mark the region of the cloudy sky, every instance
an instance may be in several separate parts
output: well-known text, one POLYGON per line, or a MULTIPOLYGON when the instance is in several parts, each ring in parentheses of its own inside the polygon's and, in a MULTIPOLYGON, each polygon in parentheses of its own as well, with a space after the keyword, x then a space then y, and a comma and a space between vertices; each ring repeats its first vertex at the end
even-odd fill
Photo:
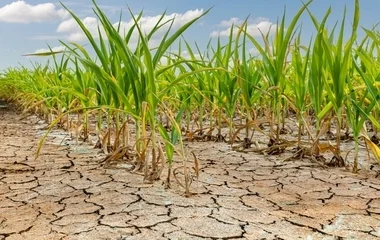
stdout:
MULTIPOLYGON (((178 28, 191 19, 200 15, 209 8, 213 7, 210 13, 194 25, 186 33, 184 37, 191 42, 197 41, 200 46, 205 46, 210 38, 226 37, 232 23, 238 24, 249 15, 249 22, 248 31, 253 35, 258 35, 260 30, 264 32, 269 30, 283 13, 285 5, 289 20, 302 5, 302 1, 296 0, 236 0, 232 1, 222 0, 141 0, 137 1, 121 0, 97 0, 98 5, 102 8, 112 22, 117 23, 119 18, 120 11, 123 10, 122 26, 127 29, 131 24, 131 20, 127 11, 127 3, 134 13, 144 10, 142 25, 145 30, 149 30, 155 23, 160 15, 166 10, 165 20, 175 17, 174 28, 178 28)), ((86 44, 85 37, 69 14, 64 10, 58 1, 52 0, 28 0, 22 1, 0 0, 0 70, 12 66, 29 65, 31 61, 39 61, 39 58, 22 57, 23 54, 45 51, 48 44, 56 50, 62 49, 59 40, 86 44)), ((348 19, 350 20, 352 14, 354 0, 315 0, 310 8, 317 18, 320 20, 330 5, 333 11, 329 22, 331 26, 342 16, 344 6, 347 6, 348 19)), ((92 0, 86 0, 68 1, 62 0, 63 4, 73 11, 77 16, 81 18, 90 31, 96 32, 97 26, 97 21, 92 11, 92 0)), ((370 28, 380 21, 379 11, 380 7, 380 0, 362 0, 361 5, 361 26, 370 28)), ((301 19, 304 38, 307 43, 314 31, 313 27, 306 13, 301 19)), ((160 37, 158 34, 154 40, 158 41, 160 37)))

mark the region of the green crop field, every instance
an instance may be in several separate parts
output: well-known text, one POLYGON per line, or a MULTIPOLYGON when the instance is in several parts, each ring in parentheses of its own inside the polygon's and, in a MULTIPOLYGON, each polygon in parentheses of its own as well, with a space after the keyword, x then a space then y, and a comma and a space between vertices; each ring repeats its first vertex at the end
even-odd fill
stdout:
MULTIPOLYGON (((380 150, 378 144, 380 101, 380 61, 379 57, 380 33, 372 29, 364 29, 365 36, 359 39, 357 35, 360 28, 360 1, 356 0, 353 21, 347 24, 345 14, 336 26, 330 29, 325 25, 332 11, 327 8, 323 19, 316 18, 308 8, 312 1, 307 2, 294 16, 283 15, 276 26, 274 37, 263 33, 261 39, 248 34, 246 22, 231 30, 227 42, 218 39, 209 43, 206 49, 194 46, 181 37, 183 33, 207 13, 190 21, 174 32, 170 27, 174 20, 164 21, 164 13, 150 33, 145 31, 138 25, 143 13, 135 14, 130 12, 134 25, 122 35, 119 26, 112 24, 100 7, 94 2, 94 10, 102 28, 99 39, 92 36, 74 12, 70 13, 87 37, 89 45, 85 47, 77 43, 61 42, 65 47, 64 51, 33 54, 50 60, 50 64, 44 65, 35 64, 33 68, 18 67, 5 69, 0 76, 0 98, 15 103, 27 114, 37 114, 50 123, 50 129, 59 126, 77 133, 77 138, 86 141, 91 134, 97 136, 97 146, 103 150, 109 162, 133 158, 134 170, 144 172, 145 179, 153 181, 159 178, 164 166, 168 168, 168 184, 170 180, 173 159, 182 160, 183 182, 179 181, 188 193, 192 175, 199 175, 197 156, 185 151, 184 141, 222 141, 232 146, 232 150, 249 152, 254 144, 255 135, 259 133, 267 136, 268 146, 258 151, 265 154, 280 154, 290 147, 295 152, 293 159, 310 158, 323 164, 322 157, 327 151, 334 155, 329 165, 347 166, 347 158, 341 152, 341 141, 352 140, 352 171, 357 172, 359 144, 365 144, 371 156, 380 162, 380 150), (307 15, 313 23, 312 39, 301 39, 300 15, 307 15), (288 123, 296 123, 296 132, 298 136, 291 140, 284 139, 288 123), (166 32, 157 47, 150 48, 150 40, 164 28, 166 32), (138 46, 131 48, 130 43, 132 34, 138 32, 138 46), (332 141, 321 141, 321 136, 334 131, 332 141), (259 54, 255 56, 249 54, 248 46, 254 46, 259 54), (180 56, 183 50, 187 51, 190 57, 180 56), (295 116, 295 120, 290 120, 289 115, 295 116), (134 135, 129 134, 133 127, 134 135)), ((44 137, 39 149, 43 147, 44 137)))

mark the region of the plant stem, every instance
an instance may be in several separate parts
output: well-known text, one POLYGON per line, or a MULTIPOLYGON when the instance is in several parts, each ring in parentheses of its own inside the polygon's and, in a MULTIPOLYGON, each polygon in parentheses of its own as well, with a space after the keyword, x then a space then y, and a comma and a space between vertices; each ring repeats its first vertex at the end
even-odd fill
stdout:
POLYGON ((359 142, 358 137, 355 137, 355 152, 354 159, 353 172, 356 173, 358 172, 358 158, 359 146, 359 142))

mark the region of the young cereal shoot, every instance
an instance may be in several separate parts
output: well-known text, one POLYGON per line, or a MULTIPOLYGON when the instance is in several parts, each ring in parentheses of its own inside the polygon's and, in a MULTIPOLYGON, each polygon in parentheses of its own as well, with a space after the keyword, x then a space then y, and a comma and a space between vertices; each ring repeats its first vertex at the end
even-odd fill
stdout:
POLYGON ((295 41, 292 53, 292 59, 293 73, 289 81, 290 86, 293 91, 294 95, 293 103, 297 113, 298 125, 298 137, 297 141, 299 150, 301 147, 301 143, 302 127, 304 123, 305 125, 305 120, 304 116, 305 114, 307 101, 308 91, 307 84, 308 86, 308 71, 310 55, 310 47, 311 43, 306 50, 306 55, 302 57, 302 53, 301 38, 299 34, 295 41))
POLYGON ((253 144, 252 139, 254 131, 253 130, 252 134, 250 138, 250 128, 258 129, 258 125, 263 122, 258 121, 257 116, 255 112, 254 106, 257 105, 257 101, 261 96, 264 92, 259 88, 264 84, 260 84, 262 77, 261 73, 262 67, 261 62, 254 58, 247 59, 247 47, 246 34, 243 33, 247 31, 247 21, 240 27, 235 41, 234 58, 235 63, 234 68, 234 72, 238 78, 238 87, 239 87, 243 104, 243 110, 245 114, 245 126, 243 127, 245 130, 245 137, 242 145, 244 149, 248 148, 253 144), (242 35, 242 43, 240 43, 240 38, 242 35))
POLYGON ((277 25, 273 42, 272 43, 272 47, 270 47, 270 42, 269 35, 262 34, 265 45, 263 48, 260 43, 252 36, 249 33, 245 32, 248 38, 259 52, 263 62, 263 75, 268 83, 268 90, 271 95, 271 110, 272 118, 275 119, 277 129, 275 134, 273 133, 274 125, 271 126, 271 142, 274 142, 274 145, 280 144, 280 134, 281 112, 282 107, 281 105, 281 101, 286 82, 285 75, 286 77, 288 51, 290 43, 295 33, 298 21, 302 14, 312 2, 312 0, 310 0, 299 10, 293 18, 287 27, 285 22, 286 18, 286 13, 284 12, 281 22, 277 25))
MULTIPOLYGON (((370 70, 364 72, 356 60, 354 63, 356 69, 364 83, 363 85, 355 87, 351 84, 349 85, 350 91, 349 101, 347 104, 348 115, 353 133, 355 144, 355 148, 353 168, 353 172, 357 172, 358 170, 359 137, 363 137, 366 143, 370 148, 378 161, 380 162, 380 150, 369 138, 365 130, 364 124, 366 120, 370 120, 375 127, 380 128, 380 123, 370 114, 374 107, 379 105, 380 96, 378 87, 376 87, 375 83, 379 73, 376 73, 377 76, 373 76, 370 70), (364 92, 357 93, 360 89, 365 89, 364 92)), ((361 65, 367 68, 378 68, 378 64, 372 59, 368 58, 368 54, 360 48, 357 53, 361 62, 361 65)))

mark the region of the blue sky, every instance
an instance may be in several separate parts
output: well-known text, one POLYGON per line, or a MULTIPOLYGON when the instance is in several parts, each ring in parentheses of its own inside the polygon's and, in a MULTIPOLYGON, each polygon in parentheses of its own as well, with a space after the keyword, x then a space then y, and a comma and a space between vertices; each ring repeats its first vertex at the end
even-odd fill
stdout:
MULTIPOLYGON (((168 17, 177 16, 176 26, 180 27, 185 22, 207 10, 208 8, 213 7, 210 13, 194 25, 186 32, 185 37, 189 42, 197 41, 201 47, 205 45, 211 37, 224 36, 232 22, 239 23, 248 16, 250 16, 249 23, 250 31, 254 36, 259 29, 263 31, 271 29, 270 26, 276 23, 278 17, 282 16, 285 5, 289 21, 303 4, 299 0, 236 0, 232 1, 220 0, 194 0, 190 1, 178 0, 141 0, 137 1, 103 0, 96 1, 106 13, 112 22, 117 22, 121 8, 125 11, 123 21, 127 29, 130 19, 126 7, 127 3, 135 13, 144 10, 144 19, 147 30, 155 20, 157 16, 162 14, 166 9, 168 17)), ((0 42, 0 70, 13 66, 19 66, 19 63, 29 66, 30 61, 39 61, 39 58, 22 57, 23 54, 37 52, 47 48, 47 44, 59 50, 61 45, 58 40, 62 40, 66 42, 73 41, 84 44, 87 42, 71 18, 62 8, 58 1, 52 0, 41 1, 31 0, 20 1, 2 0, 0 4, 0 27, 1 31, 0 42)), ((355 0, 315 0, 310 7, 312 11, 318 19, 322 18, 327 9, 331 6, 333 11, 329 21, 330 27, 342 17, 344 6, 347 6, 348 21, 351 17, 355 0)), ((90 29, 96 29, 97 24, 92 11, 92 0, 86 0, 68 1, 62 0, 64 4, 86 22, 90 29)), ((379 13, 380 5, 380 0, 362 0, 361 5, 361 26, 370 28, 380 21, 379 13)), ((304 14, 300 22, 303 28, 303 39, 307 43, 311 35, 315 32, 307 14, 304 14)))

